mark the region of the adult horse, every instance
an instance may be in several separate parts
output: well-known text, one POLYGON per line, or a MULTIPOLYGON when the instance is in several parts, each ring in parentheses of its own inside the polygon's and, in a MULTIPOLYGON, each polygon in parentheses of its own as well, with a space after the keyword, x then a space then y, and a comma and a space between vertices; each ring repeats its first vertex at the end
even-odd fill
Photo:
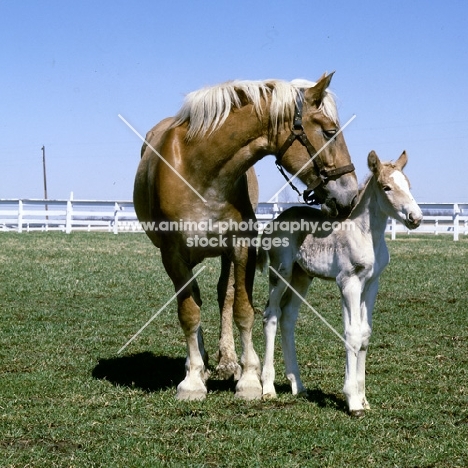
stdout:
MULTIPOLYGON (((242 348, 240 377, 236 386, 236 396, 247 399, 261 398, 260 362, 252 343, 254 312, 252 305, 252 292, 256 259, 255 241, 257 234, 254 224, 255 216, 249 197, 246 172, 265 155, 276 155, 278 165, 300 178, 308 187, 306 198, 314 190, 314 200, 323 203, 322 209, 330 215, 348 214, 357 196, 357 180, 339 124, 335 101, 327 90, 332 74, 322 76, 317 83, 303 81, 290 83, 278 80, 260 81, 235 81, 190 93, 178 114, 161 122, 148 133, 135 179, 134 202, 136 213, 153 243, 160 248, 163 264, 178 293, 178 316, 187 344, 186 377, 177 387, 177 398, 182 399, 204 399, 207 392, 205 384, 207 356, 203 343, 200 308, 201 304, 200 291, 192 273, 193 268, 206 257, 222 256, 222 273, 218 286, 218 300, 225 317, 230 309, 240 334, 242 348), (228 295, 229 262, 233 263, 233 291, 228 295), (236 242, 239 236, 244 242, 236 242), (170 224, 174 229, 166 230, 170 224)), ((227 357, 220 346, 220 358, 226 366, 236 368, 235 353, 227 357)))

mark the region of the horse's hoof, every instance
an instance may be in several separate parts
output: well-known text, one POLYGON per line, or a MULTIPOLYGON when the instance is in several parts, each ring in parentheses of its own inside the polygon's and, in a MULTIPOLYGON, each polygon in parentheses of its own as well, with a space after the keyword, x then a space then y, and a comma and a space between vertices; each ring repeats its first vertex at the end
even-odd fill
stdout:
POLYGON ((176 399, 180 401, 200 401, 205 399, 207 394, 207 392, 202 390, 190 391, 184 390, 180 391, 178 390, 176 395, 176 399))
POLYGON ((260 390, 251 388, 249 389, 244 389, 241 391, 236 391, 235 396, 237 398, 248 401, 253 400, 260 400, 262 397, 261 388, 260 390))
POLYGON ((228 380, 232 377, 236 381, 240 379, 241 375, 241 369, 240 365, 235 362, 231 362, 226 364, 219 364, 216 368, 216 373, 219 378, 223 380, 228 380))
POLYGON ((207 393, 207 389, 204 385, 201 379, 189 380, 185 379, 178 385, 177 390, 176 398, 182 401, 186 401, 205 400, 207 393))
POLYGON ((265 400, 269 400, 273 399, 277 397, 277 395, 274 384, 273 382, 261 382, 263 383, 262 392, 262 399, 265 400))
POLYGON ((257 400, 262 398, 262 387, 259 381, 251 380, 246 382, 242 382, 241 379, 236 386, 236 390, 235 397, 246 400, 257 400))
POLYGON ((351 417, 356 418, 361 418, 365 416, 365 411, 364 409, 360 410, 362 409, 358 410, 350 410, 349 413, 351 417))
POLYGON ((309 395, 308 391, 306 390, 308 389, 305 389, 303 390, 299 392, 298 392, 297 396, 301 398, 308 399, 309 395))

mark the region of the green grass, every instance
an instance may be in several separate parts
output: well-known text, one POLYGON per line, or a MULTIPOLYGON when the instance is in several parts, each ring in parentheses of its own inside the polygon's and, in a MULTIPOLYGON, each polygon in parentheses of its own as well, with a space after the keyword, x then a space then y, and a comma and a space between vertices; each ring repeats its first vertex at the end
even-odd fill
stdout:
MULTIPOLYGON (((247 402, 235 400, 232 382, 210 381, 208 398, 203 402, 179 402, 174 399, 176 385, 183 376, 185 345, 173 303, 119 357, 116 352, 173 294, 173 288, 162 268, 159 253, 144 235, 34 233, 21 235, 2 233, 0 237, 1 282, 0 383, 0 467, 156 467, 160 466, 227 467, 468 467, 468 278, 467 274, 468 238, 454 243, 449 236, 403 236, 388 243, 393 259, 383 275, 374 315, 374 329, 367 364, 367 395, 373 409, 361 421, 348 417, 341 392, 344 374, 344 348, 341 342, 306 309, 300 314, 297 331, 298 356, 304 382, 310 390, 309 400, 292 397, 284 377, 279 346, 276 357, 278 400, 247 402)), ((220 261, 213 258, 199 278, 204 300, 203 321, 208 352, 215 353, 219 324, 215 290, 220 261)), ((307 299, 336 329, 342 330, 339 294, 335 284, 315 281, 307 299)), ((255 287, 255 306, 261 311, 267 297, 267 279, 258 275, 255 287)), ((262 319, 257 315, 255 330, 256 350, 263 356, 262 319)))

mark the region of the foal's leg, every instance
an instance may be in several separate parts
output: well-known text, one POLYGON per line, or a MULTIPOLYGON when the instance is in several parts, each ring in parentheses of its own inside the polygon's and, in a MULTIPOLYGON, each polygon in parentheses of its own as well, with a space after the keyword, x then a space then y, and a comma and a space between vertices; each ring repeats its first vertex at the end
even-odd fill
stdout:
POLYGON ((289 289, 284 297, 284 303, 280 320, 282 342, 282 346, 285 364, 285 370, 286 376, 290 382, 293 395, 302 395, 306 396, 307 392, 300 378, 300 373, 297 358, 295 342, 295 327, 298 315, 299 309, 303 301, 302 300, 306 295, 312 280, 300 267, 295 266, 291 283, 293 290, 289 289), (300 297, 295 293, 299 293, 300 297))
POLYGON ((362 342, 361 347, 358 353, 357 366, 357 373, 358 393, 362 401, 364 409, 371 409, 365 395, 365 366, 367 350, 372 330, 372 314, 378 290, 378 278, 369 281, 365 286, 361 298, 361 332, 362 342))
POLYGON ((260 381, 260 374, 261 370, 260 361, 254 349, 252 339, 252 333, 254 321, 254 310, 252 304, 252 294, 255 271, 256 256, 255 247, 236 247, 234 250, 234 297, 233 312, 234 320, 239 330, 242 348, 241 362, 242 374, 236 386, 236 396, 247 400, 260 398, 262 393, 262 387, 260 381))
POLYGON ((218 301, 220 309, 220 332, 219 347, 217 355, 218 364, 216 369, 219 376, 224 379, 229 379, 232 375, 235 380, 239 380, 241 372, 241 368, 237 362, 237 357, 235 349, 233 333, 233 313, 234 291, 234 268, 233 264, 228 256, 224 254, 221 257, 221 273, 217 288, 218 294, 218 301))
MULTIPOLYGON (((272 398, 276 397, 276 393, 274 385, 275 376, 274 359, 274 348, 278 322, 280 320, 282 311, 280 306, 282 298, 287 288, 287 286, 282 279, 278 278, 276 274, 270 270, 269 275, 269 299, 263 315, 265 344, 265 351, 264 362, 262 371, 263 399, 272 398)), ((291 276, 290 269, 286 270, 280 269, 279 274, 289 283, 291 276)), ((276 269, 279 266, 275 265, 276 269)))
POLYGON ((340 288, 342 300, 342 305, 346 347, 346 358, 345 379, 343 391, 346 398, 350 414, 357 417, 364 416, 364 407, 362 397, 359 393, 357 368, 358 356, 362 346, 361 323, 361 282, 357 276, 350 276, 352 277, 337 278, 337 282, 340 288))
MULTIPOLYGON (((177 386, 177 398, 183 400, 200 400, 206 398, 207 390, 205 383, 207 377, 205 363, 207 360, 207 355, 204 349, 201 321, 200 307, 201 303, 198 286, 193 279, 177 296, 178 306, 178 318, 185 336, 187 345, 186 374, 186 378, 177 386)), ((162 258, 165 268, 173 283, 176 291, 177 291, 193 277, 191 269, 182 261, 178 255, 173 255, 165 249, 161 249, 162 258)))

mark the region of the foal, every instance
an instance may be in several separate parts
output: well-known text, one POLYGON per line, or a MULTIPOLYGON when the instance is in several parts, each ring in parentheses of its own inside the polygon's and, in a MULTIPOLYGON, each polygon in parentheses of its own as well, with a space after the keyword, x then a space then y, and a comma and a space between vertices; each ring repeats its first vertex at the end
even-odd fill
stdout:
POLYGON ((372 312, 378 289, 378 278, 389 262, 389 255, 384 235, 389 215, 404 224, 408 229, 415 229, 421 224, 422 212, 410 192, 408 178, 401 172, 407 162, 407 156, 405 151, 394 164, 381 162, 373 150, 368 156, 368 165, 372 173, 359 197, 359 201, 344 224, 346 230, 330 230, 331 221, 319 211, 305 206, 293 207, 283 212, 275 221, 275 229, 266 228, 261 242, 261 246, 274 245, 269 251, 261 248, 259 255, 259 264, 263 256, 264 267, 269 254, 270 259, 269 288, 269 298, 264 314, 264 330, 266 346, 262 380, 264 398, 276 396, 274 385, 274 343, 278 319, 280 323, 286 375, 290 382, 293 394, 307 393, 300 379, 294 340, 294 329, 302 299, 306 294, 313 278, 335 279, 341 294, 346 350, 346 364, 344 390, 350 415, 362 417, 365 410, 370 408, 365 395, 365 363, 367 348, 371 334, 372 312), (285 226, 298 226, 298 219, 302 227, 291 234, 292 229, 284 230, 285 226))

